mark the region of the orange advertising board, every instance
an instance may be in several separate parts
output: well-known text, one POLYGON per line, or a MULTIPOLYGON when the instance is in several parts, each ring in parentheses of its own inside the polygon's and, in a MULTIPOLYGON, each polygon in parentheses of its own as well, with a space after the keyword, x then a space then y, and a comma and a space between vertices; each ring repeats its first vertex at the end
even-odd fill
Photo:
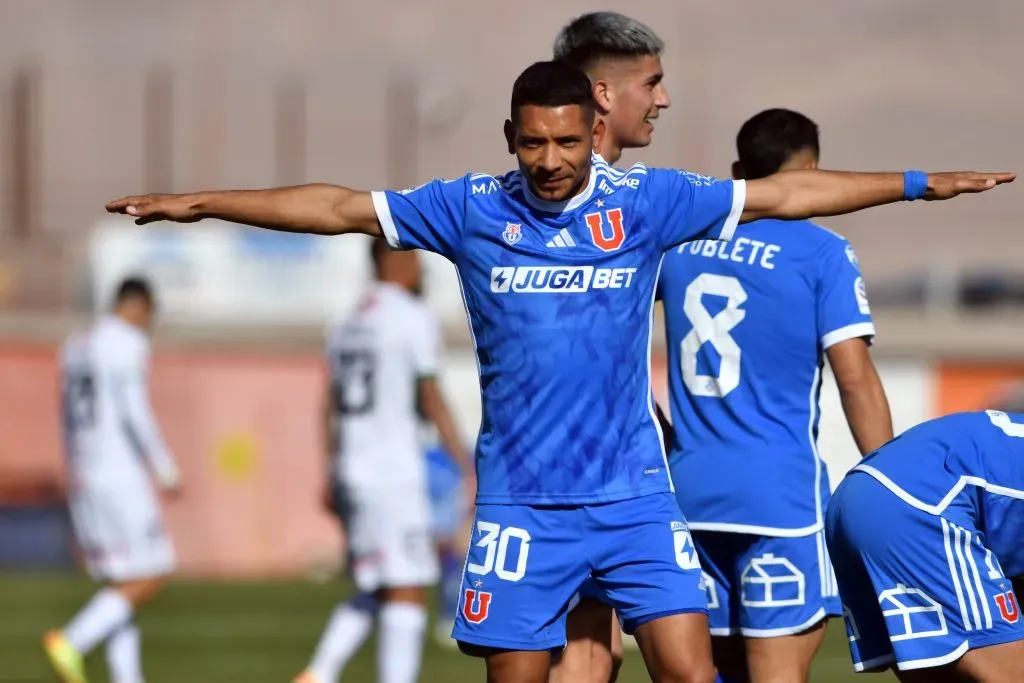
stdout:
POLYGON ((937 412, 941 415, 962 411, 998 408, 1014 389, 1024 388, 1024 363, 990 363, 944 362, 937 367, 937 412))
MULTIPOLYGON (((313 354, 297 357, 258 354, 157 352, 152 369, 151 398, 164 435, 183 472, 183 497, 165 505, 165 516, 178 552, 182 573, 195 575, 260 576, 292 574, 337 559, 341 542, 336 523, 321 505, 326 464, 321 439, 323 375, 320 359, 313 354)), ((39 490, 60 490, 64 479, 58 417, 59 397, 56 349, 50 346, 0 345, 0 480, 12 486, 32 486, 39 490)))

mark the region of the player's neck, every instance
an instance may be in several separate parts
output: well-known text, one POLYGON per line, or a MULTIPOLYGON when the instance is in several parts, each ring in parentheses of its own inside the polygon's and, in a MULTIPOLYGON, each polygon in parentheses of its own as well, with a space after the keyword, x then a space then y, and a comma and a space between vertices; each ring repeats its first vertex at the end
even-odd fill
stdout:
POLYGON ((618 162, 622 154, 622 147, 616 143, 613 135, 609 135, 607 121, 599 119, 595 128, 594 151, 602 157, 609 165, 613 165, 618 162))
POLYGON ((115 309, 111 313, 112 318, 122 324, 127 326, 132 329, 144 333, 144 325, 135 319, 129 312, 115 309))
POLYGON ((606 135, 597 146, 595 150, 609 165, 613 165, 619 161, 622 155, 622 148, 613 141, 611 137, 606 135))

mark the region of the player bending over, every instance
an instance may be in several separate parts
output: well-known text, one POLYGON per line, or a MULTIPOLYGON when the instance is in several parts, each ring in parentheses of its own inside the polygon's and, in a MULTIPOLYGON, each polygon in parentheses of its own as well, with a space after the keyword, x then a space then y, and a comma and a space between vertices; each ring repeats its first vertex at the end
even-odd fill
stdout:
MULTIPOLYGON (((563 27, 556 38, 553 51, 554 58, 583 70, 591 80, 597 114, 595 150, 609 165, 617 164, 624 148, 642 148, 650 144, 654 127, 653 120, 671 104, 663 82, 663 71, 660 56, 664 48, 663 42, 651 28, 636 20, 618 13, 605 11, 585 14, 576 18, 563 27)), ((621 629, 608 602, 591 580, 581 588, 578 604, 572 608, 567 620, 567 645, 554 659, 549 683, 608 683, 616 680, 622 661, 621 629)), ((663 421, 662 431, 670 431, 668 424, 663 421)))
POLYGON ((474 173, 452 181, 437 180, 404 192, 361 192, 327 184, 265 190, 125 197, 107 204, 108 210, 136 217, 141 224, 159 220, 193 221, 211 217, 278 230, 330 234, 359 232, 387 239, 393 247, 430 249, 448 257, 458 268, 477 349, 484 414, 476 450, 478 486, 475 530, 463 584, 463 599, 453 635, 467 653, 484 657, 492 683, 545 683, 552 650, 564 646, 566 607, 583 582, 591 575, 621 616, 626 631, 635 633, 653 682, 707 683, 715 679, 707 623, 707 597, 687 527, 674 498, 652 400, 649 355, 656 276, 664 252, 692 239, 731 239, 740 219, 793 218, 838 214, 915 197, 943 199, 965 192, 981 192, 1014 178, 1013 174, 856 173, 801 171, 753 181, 713 181, 683 172, 641 166, 620 172, 592 156, 594 107, 590 81, 579 70, 564 64, 543 61, 524 70, 513 87, 506 139, 520 169, 500 177, 474 173))
MULTIPOLYGON (((816 450, 821 372, 825 355, 836 378, 848 422, 861 453, 870 452, 893 437, 887 399, 867 349, 875 332, 856 257, 847 240, 809 221, 789 222, 767 219, 749 223, 732 243, 705 241, 684 245, 665 256, 659 288, 665 309, 669 390, 674 434, 669 459, 677 500, 693 531, 692 537, 708 580, 710 623, 716 665, 724 681, 766 683, 770 681, 807 682, 812 658, 822 643, 827 619, 842 613, 823 535, 823 517, 830 491, 826 466, 816 450)), ((752 180, 780 172, 817 168, 819 151, 818 127, 803 114, 775 108, 754 116, 739 129, 734 177, 752 180)))
POLYGON ((861 673, 893 668, 900 681, 917 683, 963 681, 978 683, 1015 683, 1024 680, 1024 626, 1017 597, 1024 568, 1024 414, 993 411, 952 414, 912 428, 861 461, 839 485, 826 512, 826 536, 835 565, 854 667, 861 673))
POLYGON ((435 425, 442 442, 468 470, 471 462, 463 450, 437 381, 441 344, 438 322, 419 296, 421 274, 418 256, 415 251, 392 251, 383 240, 371 242, 375 281, 350 318, 328 332, 327 357, 330 379, 327 395, 327 429, 335 507, 345 529, 350 558, 349 566, 359 593, 335 609, 307 670, 296 679, 296 683, 336 683, 341 671, 369 635, 375 617, 379 619, 378 680, 384 683, 413 683, 418 679, 427 620, 426 591, 438 581, 439 569, 431 531, 426 465, 420 441, 419 410, 435 425))
POLYGON ((161 590, 175 567, 174 549, 162 523, 160 507, 142 460, 146 460, 164 493, 178 494, 180 479, 177 467, 161 436, 148 399, 149 337, 156 307, 150 285, 141 278, 128 278, 119 285, 112 313, 97 321, 89 331, 70 337, 61 350, 62 416, 68 475, 68 497, 73 527, 91 577, 106 584, 63 628, 45 634, 44 647, 51 663, 64 683, 85 683, 84 657, 104 642, 113 683, 141 683, 140 634, 134 622, 135 611, 161 590))

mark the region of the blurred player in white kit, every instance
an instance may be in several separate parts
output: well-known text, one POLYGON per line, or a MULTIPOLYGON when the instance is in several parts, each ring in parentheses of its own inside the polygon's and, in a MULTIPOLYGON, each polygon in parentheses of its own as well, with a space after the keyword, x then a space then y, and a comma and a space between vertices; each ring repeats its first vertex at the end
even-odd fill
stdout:
POLYGON ((342 520, 350 556, 349 567, 358 591, 351 600, 335 608, 308 668, 296 679, 296 683, 335 683, 342 670, 369 635, 374 618, 379 618, 378 679, 381 683, 413 683, 418 679, 427 620, 427 590, 439 581, 439 567, 433 536, 426 461, 421 440, 420 415, 434 424, 440 441, 471 478, 471 462, 459 438, 436 379, 442 344, 438 322, 419 297, 421 275, 418 255, 412 251, 392 251, 383 240, 374 240, 371 252, 376 280, 349 318, 328 332, 327 351, 330 380, 327 405, 327 445, 333 480, 332 506, 342 520))
POLYGON ((55 670, 65 683, 84 683, 84 657, 104 642, 113 683, 142 683, 139 632, 134 622, 135 611, 159 592, 176 567, 173 545, 164 529, 159 503, 146 469, 147 463, 162 491, 174 495, 181 489, 179 471, 163 440, 148 401, 148 377, 150 361, 150 334, 155 308, 152 290, 146 279, 126 278, 117 289, 113 310, 86 331, 69 337, 61 352, 62 418, 67 458, 69 504, 73 527, 91 577, 106 584, 63 628, 46 633, 43 646, 55 670))

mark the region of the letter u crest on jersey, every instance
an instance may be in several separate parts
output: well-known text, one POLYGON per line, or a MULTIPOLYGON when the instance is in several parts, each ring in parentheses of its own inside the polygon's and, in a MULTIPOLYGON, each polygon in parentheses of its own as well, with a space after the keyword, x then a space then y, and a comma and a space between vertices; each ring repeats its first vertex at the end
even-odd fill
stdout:
POLYGON ((623 215, 621 208, 616 208, 584 215, 594 245, 603 251, 610 252, 617 250, 621 247, 625 239, 623 215))

